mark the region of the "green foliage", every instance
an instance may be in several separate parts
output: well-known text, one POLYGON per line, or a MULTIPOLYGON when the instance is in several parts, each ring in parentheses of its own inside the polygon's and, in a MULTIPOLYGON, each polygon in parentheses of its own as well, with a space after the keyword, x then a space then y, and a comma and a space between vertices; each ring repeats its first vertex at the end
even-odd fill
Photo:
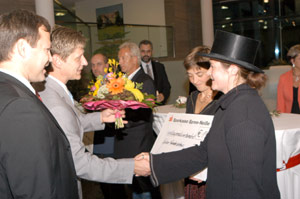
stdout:
POLYGON ((130 33, 129 32, 125 32, 123 26, 119 26, 115 25, 113 26, 106 27, 104 28, 98 29, 98 37, 100 41, 98 42, 101 46, 101 47, 94 51, 93 54, 100 53, 104 54, 109 58, 113 59, 117 59, 118 57, 118 51, 119 46, 127 40, 124 39, 126 34, 130 33))

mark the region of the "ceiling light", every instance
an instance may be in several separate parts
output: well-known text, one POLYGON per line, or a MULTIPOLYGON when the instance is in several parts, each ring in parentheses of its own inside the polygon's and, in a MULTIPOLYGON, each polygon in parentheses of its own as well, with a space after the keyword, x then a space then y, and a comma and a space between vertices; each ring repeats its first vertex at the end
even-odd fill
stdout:
POLYGON ((228 6, 221 6, 221 9, 228 9, 228 6))
POLYGON ((63 12, 58 12, 54 15, 57 16, 65 16, 67 14, 63 12))

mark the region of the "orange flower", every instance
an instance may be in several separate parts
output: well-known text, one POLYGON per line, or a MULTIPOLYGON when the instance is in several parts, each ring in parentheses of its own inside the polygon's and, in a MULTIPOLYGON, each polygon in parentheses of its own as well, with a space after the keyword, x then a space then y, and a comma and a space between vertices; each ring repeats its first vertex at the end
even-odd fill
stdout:
POLYGON ((106 85, 108 89, 111 93, 111 94, 115 95, 114 94, 122 93, 124 89, 124 86, 125 82, 123 78, 119 78, 115 79, 116 78, 112 79, 106 84, 108 85, 106 85))

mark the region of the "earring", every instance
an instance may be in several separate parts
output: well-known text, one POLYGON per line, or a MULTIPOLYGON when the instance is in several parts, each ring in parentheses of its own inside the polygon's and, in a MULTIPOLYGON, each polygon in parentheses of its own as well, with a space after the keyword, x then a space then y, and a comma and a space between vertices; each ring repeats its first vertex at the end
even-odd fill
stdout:
POLYGON ((294 62, 292 65, 293 69, 295 66, 294 62))

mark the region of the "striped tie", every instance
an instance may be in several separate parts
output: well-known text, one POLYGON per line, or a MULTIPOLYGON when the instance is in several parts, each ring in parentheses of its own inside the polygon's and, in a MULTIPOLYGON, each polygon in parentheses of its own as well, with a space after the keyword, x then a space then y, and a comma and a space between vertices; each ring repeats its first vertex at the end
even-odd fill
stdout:
POLYGON ((149 65, 147 63, 146 68, 146 72, 153 80, 153 78, 149 65))

